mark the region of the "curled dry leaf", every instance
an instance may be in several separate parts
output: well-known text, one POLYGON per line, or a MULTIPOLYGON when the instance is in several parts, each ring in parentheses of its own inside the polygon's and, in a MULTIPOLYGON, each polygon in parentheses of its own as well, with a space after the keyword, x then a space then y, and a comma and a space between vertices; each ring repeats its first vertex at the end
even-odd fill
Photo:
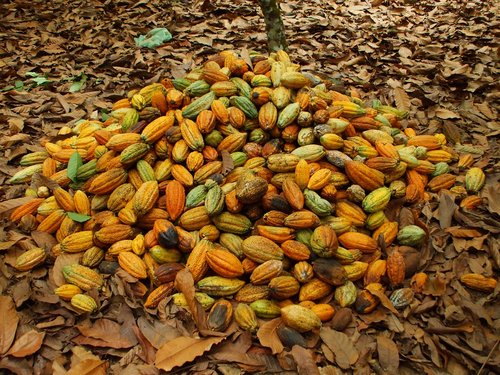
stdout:
POLYGON ((339 367, 345 370, 349 369, 351 365, 355 364, 358 360, 359 354, 349 337, 345 334, 323 326, 320 330, 320 336, 323 341, 334 354, 335 356, 335 361, 339 367))
POLYGON ((155 366, 160 369, 166 371, 170 371, 174 368, 193 361, 197 357, 202 355, 211 349, 213 345, 217 344, 223 341, 225 337, 213 337, 202 339, 197 339, 189 337, 181 336, 165 344, 157 351, 155 359, 155 366))
POLYGON ((35 330, 30 330, 17 339, 7 353, 9 355, 20 358, 28 356, 34 353, 39 350, 43 342, 45 336, 45 332, 39 332, 35 330))
POLYGON ((257 332, 257 336, 261 344, 262 345, 271 349, 273 354, 277 354, 282 352, 284 350, 284 346, 281 342, 277 333, 278 328, 283 324, 281 318, 276 318, 262 324, 257 332))
POLYGON ((0 354, 6 353, 9 349, 11 345, 14 340, 17 328, 19 321, 19 317, 16 310, 14 302, 11 297, 7 296, 0 296, 0 354))

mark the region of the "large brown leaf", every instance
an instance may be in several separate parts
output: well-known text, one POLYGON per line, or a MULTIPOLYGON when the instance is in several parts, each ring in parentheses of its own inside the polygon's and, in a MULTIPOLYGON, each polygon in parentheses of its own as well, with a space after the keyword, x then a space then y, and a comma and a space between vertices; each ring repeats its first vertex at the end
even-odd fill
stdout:
POLYGON ((281 318, 275 318, 261 325, 257 333, 257 337, 258 337, 261 344, 262 345, 271 349, 273 354, 281 353, 285 349, 277 333, 278 328, 283 324, 281 318))
POLYGON ((206 315, 201 305, 195 297, 195 292, 194 281, 191 273, 186 267, 184 269, 178 272, 175 279, 175 287, 177 290, 185 295, 188 305, 197 326, 200 331, 203 331, 207 329, 206 322, 206 315))
POLYGON ((34 330, 30 330, 17 339, 7 353, 9 355, 16 357, 24 357, 32 354, 39 350, 43 342, 45 336, 45 332, 38 332, 34 330))
POLYGON ((193 361, 196 357, 200 356, 211 349, 213 345, 217 344, 223 341, 225 337, 213 337, 202 339, 197 339, 183 336, 175 339, 167 343, 156 352, 155 365, 156 367, 165 371, 170 371, 174 368, 193 361))
POLYGON ((347 335, 341 332, 336 331, 330 328, 322 327, 320 330, 320 336, 324 342, 328 347, 335 355, 335 361, 338 365, 340 367, 345 370, 349 369, 351 365, 355 364, 359 357, 358 351, 354 346, 352 342, 347 335))
POLYGON ((11 297, 7 296, 0 296, 0 354, 5 354, 9 349, 15 337, 16 332, 19 321, 19 317, 16 310, 14 303, 11 297))
POLYGON ((380 364, 384 370, 389 374, 396 374, 399 367, 399 353, 398 348, 394 341, 383 335, 379 335, 377 338, 377 350, 380 364))

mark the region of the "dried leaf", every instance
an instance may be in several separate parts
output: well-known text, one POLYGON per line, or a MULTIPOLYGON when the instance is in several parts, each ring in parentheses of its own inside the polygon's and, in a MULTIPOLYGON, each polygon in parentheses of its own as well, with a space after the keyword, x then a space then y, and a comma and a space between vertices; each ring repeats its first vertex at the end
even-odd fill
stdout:
POLYGON ((43 342, 45 336, 45 332, 38 332, 34 330, 30 330, 17 339, 7 353, 9 355, 20 358, 30 355, 34 353, 39 350, 43 342))
POLYGON ((107 362, 100 359, 95 355, 83 348, 84 347, 77 346, 72 349, 73 355, 71 359, 71 366, 70 370, 65 375, 105 375, 108 366, 107 362))
POLYGON ((394 96, 396 104, 397 109, 404 111, 408 111, 409 110, 411 105, 410 98, 406 92, 402 87, 398 87, 394 88, 394 96))
POLYGON ((201 305, 195 297, 194 280, 190 271, 186 267, 184 269, 178 272, 176 276, 175 283, 175 287, 177 290, 185 295, 188 305, 197 326, 200 331, 207 329, 206 324, 206 314, 201 305))
POLYGON ((223 341, 225 337, 213 337, 201 339, 197 339, 189 337, 181 336, 167 343, 157 351, 155 361, 155 366, 160 369, 166 371, 170 371, 174 368, 193 361, 196 357, 200 356, 211 349, 213 345, 215 345, 223 341))
POLYGON ((335 361, 342 369, 346 370, 350 368, 350 366, 356 363, 359 357, 359 354, 357 350, 354 346, 352 342, 346 334, 339 332, 327 327, 322 327, 320 330, 320 336, 323 341, 328 347, 335 355, 335 361))
POLYGON ((300 375, 304 374, 305 375, 319 375, 320 372, 312 357, 311 351, 304 348, 298 345, 294 345, 291 351, 291 353, 297 365, 298 374, 300 375))
POLYGON ((275 318, 261 325, 257 333, 257 337, 258 337, 261 344, 262 345, 271 349, 273 354, 281 353, 285 349, 279 338, 277 331, 280 326, 282 322, 281 318, 275 318))
POLYGON ((129 348, 137 344, 137 341, 132 341, 121 333, 121 325, 109 319, 99 319, 92 324, 89 320, 84 321, 83 323, 76 326, 76 327, 83 336, 87 336, 78 340, 79 344, 84 344, 99 347, 108 347, 117 349, 124 348, 129 348))
POLYGON ((16 310, 14 303, 11 297, 7 296, 0 296, 0 354, 4 354, 8 351, 14 340, 17 328, 19 321, 19 317, 16 310))
POLYGON ((390 374, 396 374, 399 367, 399 351, 397 346, 394 341, 387 337, 383 335, 377 335, 377 348, 378 356, 380 364, 385 371, 390 374))
POLYGON ((477 230, 468 228, 454 227, 449 227, 445 229, 445 232, 449 233, 453 236, 459 238, 465 238, 478 237, 482 236, 482 233, 477 230))

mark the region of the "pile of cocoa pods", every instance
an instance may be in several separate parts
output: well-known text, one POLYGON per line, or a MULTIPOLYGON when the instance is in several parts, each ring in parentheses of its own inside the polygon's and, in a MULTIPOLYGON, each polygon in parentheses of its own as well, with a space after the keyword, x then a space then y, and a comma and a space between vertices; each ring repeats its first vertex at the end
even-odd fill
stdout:
MULTIPOLYGON (((19 163, 24 167, 10 179, 10 183, 33 183, 26 191, 27 202, 13 211, 10 218, 23 232, 42 231, 54 235, 58 243, 49 249, 28 245, 14 266, 20 272, 28 272, 36 267, 51 267, 62 253, 78 253, 78 260, 61 268, 66 283, 55 286, 55 293, 77 313, 95 313, 100 305, 91 291, 106 289, 108 279, 119 267, 130 275, 135 298, 142 299, 146 309, 155 309, 163 299, 188 309, 190 303, 173 285, 177 273, 188 268, 196 286, 196 299, 207 312, 207 327, 223 332, 234 319, 241 329, 256 332, 260 320, 281 316, 287 327, 304 333, 335 317, 337 309, 350 307, 362 315, 380 307, 395 311, 406 308, 427 284, 429 275, 418 271, 418 257, 428 240, 426 228, 419 226, 418 210, 413 210, 415 218, 399 216, 390 210, 405 208, 406 214, 446 189, 463 210, 472 210, 483 203, 477 194, 485 184, 485 173, 474 165, 473 155, 450 148, 444 134, 418 134, 405 124, 406 112, 374 100, 366 102, 355 88, 341 92, 314 74, 302 73, 283 50, 267 57, 253 52, 249 60, 225 50, 180 79, 167 79, 134 91, 114 104, 107 118, 81 121, 61 129, 57 141, 41 143, 46 150, 25 155, 19 163), (466 175, 460 179, 450 169, 451 164, 466 175)), ((494 290, 497 280, 477 274, 459 275, 464 286, 486 292, 494 290)))

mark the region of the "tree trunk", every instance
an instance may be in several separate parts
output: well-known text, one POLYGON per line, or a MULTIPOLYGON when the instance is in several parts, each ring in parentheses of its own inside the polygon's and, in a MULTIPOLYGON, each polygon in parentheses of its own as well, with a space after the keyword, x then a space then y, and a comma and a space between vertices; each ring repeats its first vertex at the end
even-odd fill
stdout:
POLYGON ((279 7, 276 0, 258 0, 258 1, 263 13, 266 26, 266 30, 268 39, 268 51, 271 52, 279 50, 287 50, 287 45, 284 26, 281 16, 279 7))

